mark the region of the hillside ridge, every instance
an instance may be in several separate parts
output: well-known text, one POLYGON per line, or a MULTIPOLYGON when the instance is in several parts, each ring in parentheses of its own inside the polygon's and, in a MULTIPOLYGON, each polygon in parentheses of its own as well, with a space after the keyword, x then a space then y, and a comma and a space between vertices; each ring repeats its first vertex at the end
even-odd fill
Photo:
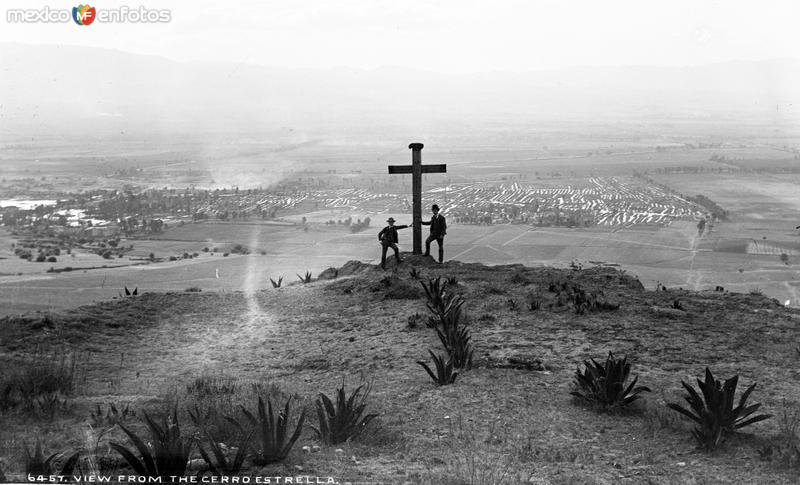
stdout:
MULTIPOLYGON (((559 268, 452 262, 438 265, 418 256, 406 255, 402 265, 385 270, 354 260, 327 272, 328 279, 248 292, 147 293, 49 314, 31 314, 0 319, 0 359, 8 369, 64 346, 76 355, 88 355, 81 363, 82 389, 73 396, 72 414, 57 421, 60 432, 45 448, 58 449, 79 434, 80 417, 108 401, 148 410, 179 397, 188 406, 196 396, 187 392, 201 380, 240 383, 243 390, 260 382, 297 397, 296 404, 312 410, 318 392, 330 393, 344 381, 350 390, 362 379, 373 384, 367 408, 379 416, 369 437, 311 454, 299 448, 321 444, 310 429, 305 431, 285 463, 248 473, 294 473, 298 466, 311 475, 344 477, 355 483, 448 483, 447 476, 468 477, 472 466, 526 480, 531 476, 543 483, 618 483, 621 479, 653 483, 699 482, 792 483, 792 471, 763 459, 765 446, 779 445, 780 425, 776 418, 757 423, 717 454, 695 450, 688 424, 668 410, 665 403, 681 401, 681 381, 692 382, 708 365, 718 377, 740 376, 742 385, 759 384, 751 399, 776 416, 800 404, 800 375, 797 370, 800 313, 762 295, 673 289, 649 290, 623 270, 605 266, 559 268), (461 295, 474 349, 473 367, 462 370, 454 384, 437 387, 418 364, 441 346, 435 332, 425 324, 429 313, 421 283, 441 276, 449 291, 461 295), (654 389, 630 414, 602 414, 575 404, 571 397, 576 367, 589 358, 602 359, 610 352, 628 358, 640 383, 654 389)), ((5 421, 8 436, 30 436, 28 420, 5 421)), ((19 451, 0 449, 6 464, 19 451)), ((248 394, 239 404, 252 405, 248 394)))

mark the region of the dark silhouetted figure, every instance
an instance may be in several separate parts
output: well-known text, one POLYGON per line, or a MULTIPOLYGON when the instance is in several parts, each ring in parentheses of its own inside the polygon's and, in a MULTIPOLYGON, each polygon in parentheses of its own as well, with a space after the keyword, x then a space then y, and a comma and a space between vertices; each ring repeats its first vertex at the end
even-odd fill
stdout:
POLYGON ((425 243, 426 247, 425 256, 429 256, 431 242, 435 240, 437 242, 439 249, 439 257, 438 261, 441 265, 443 261, 444 250, 443 245, 443 240, 446 233, 446 221, 444 216, 440 215, 438 205, 434 204, 432 207, 433 216, 429 222, 422 221, 421 224, 430 226, 430 234, 425 243))
POLYGON ((378 239, 382 245, 381 268, 385 270, 387 249, 391 247, 394 251, 396 260, 398 264, 402 262, 399 254, 399 250, 397 245, 398 241, 398 235, 397 231, 400 229, 408 228, 408 225, 395 226, 394 224, 395 220, 391 216, 387 221, 388 225, 381 230, 378 235, 378 239))

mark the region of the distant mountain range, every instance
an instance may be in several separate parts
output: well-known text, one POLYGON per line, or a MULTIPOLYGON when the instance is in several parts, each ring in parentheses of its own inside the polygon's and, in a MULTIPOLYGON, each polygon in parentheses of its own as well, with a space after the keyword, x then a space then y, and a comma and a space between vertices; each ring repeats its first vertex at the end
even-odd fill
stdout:
POLYGON ((534 72, 499 72, 453 75, 390 67, 368 70, 348 69, 293 69, 229 63, 178 62, 159 57, 133 54, 114 50, 65 46, 41 46, 0 43, 0 132, 5 136, 45 131, 126 130, 137 131, 219 131, 267 128, 294 125, 368 129, 382 123, 399 125, 437 120, 581 119, 606 120, 641 118, 699 118, 741 116, 773 116, 777 110, 786 121, 800 121, 800 60, 775 60, 721 63, 696 67, 580 67, 534 72))

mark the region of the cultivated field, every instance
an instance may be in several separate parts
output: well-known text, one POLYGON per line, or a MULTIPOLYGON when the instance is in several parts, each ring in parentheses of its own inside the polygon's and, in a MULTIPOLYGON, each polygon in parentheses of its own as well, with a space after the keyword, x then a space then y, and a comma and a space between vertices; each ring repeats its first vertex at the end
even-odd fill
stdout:
MULTIPOLYGON (((180 291, 196 285, 206 291, 252 290, 270 288, 269 278, 284 277, 286 282, 294 281, 307 270, 315 274, 353 259, 376 263, 381 255, 375 236, 388 214, 372 214, 373 226, 361 233, 352 234, 345 228, 314 225, 306 233, 297 226, 227 223, 192 224, 169 230, 157 239, 129 241, 136 247, 130 257, 144 257, 153 251, 158 257, 197 251, 201 255, 195 259, 83 271, 45 273, 52 264, 15 261, 11 253, 0 265, 13 264, 13 270, 0 277, 0 307, 5 315, 67 307, 116 297, 124 286, 140 288, 147 291, 180 291), (236 243, 252 248, 251 254, 222 256, 236 243), (212 255, 201 250, 206 247, 219 250, 212 255), (26 272, 17 277, 16 270, 26 272)), ((647 288, 655 288, 657 282, 672 288, 712 289, 719 285, 736 292, 758 291, 794 306, 800 304, 800 277, 796 250, 790 248, 790 265, 782 263, 778 254, 766 248, 761 237, 797 246, 799 237, 790 231, 768 231, 739 223, 717 223, 711 233, 698 238, 696 223, 678 222, 668 226, 635 226, 628 228, 543 228, 513 225, 483 226, 451 224, 446 241, 446 259, 489 264, 515 263, 564 267, 574 262, 585 267, 602 264, 616 265, 639 278, 647 288)), ((127 259, 108 261, 94 255, 79 259, 79 263, 93 266, 141 263, 127 259)), ((409 229, 400 232, 401 247, 409 249, 413 240, 409 229)), ((408 221, 408 215, 391 214, 402 223, 408 221)), ((80 267, 75 261, 58 264, 80 267)))

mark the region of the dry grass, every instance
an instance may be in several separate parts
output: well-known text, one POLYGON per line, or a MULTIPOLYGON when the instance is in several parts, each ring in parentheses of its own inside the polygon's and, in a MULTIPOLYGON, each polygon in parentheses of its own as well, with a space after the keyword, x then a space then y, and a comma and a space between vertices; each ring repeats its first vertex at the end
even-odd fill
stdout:
POLYGON ((375 382, 366 412, 380 414, 356 441, 327 448, 306 428, 285 462, 264 470, 248 465, 247 474, 283 473, 328 476, 355 483, 561 483, 792 482, 792 468, 762 457, 759 452, 772 438, 788 444, 797 433, 790 417, 759 423, 715 454, 696 452, 687 425, 663 405, 680 399, 680 381, 696 377, 709 364, 721 375, 740 373, 746 382, 760 382, 753 398, 774 414, 783 400, 800 403, 800 387, 786 363, 795 361, 799 314, 758 296, 671 291, 647 292, 634 280, 609 268, 560 271, 548 268, 494 267, 449 263, 424 268, 425 277, 455 276, 464 295, 476 350, 476 364, 453 385, 437 388, 415 362, 439 345, 435 333, 421 324, 409 330, 408 316, 427 313, 424 298, 386 299, 394 285, 420 286, 407 272, 397 274, 389 286, 380 283, 385 274, 368 267, 334 280, 252 293, 197 293, 149 294, 53 315, 48 321, 36 315, 0 321, 0 357, 5 367, 35 355, 36 349, 68 348, 71 356, 91 352, 69 397, 72 407, 68 415, 49 420, 5 410, 0 417, 5 436, 0 444, 0 463, 7 475, 20 473, 22 444, 39 435, 48 451, 91 446, 105 470, 125 468, 106 448, 107 439, 124 440, 117 429, 89 434, 86 422, 96 404, 131 405, 137 412, 179 402, 181 425, 195 433, 186 408, 215 409, 222 414, 236 413, 241 404, 253 409, 257 395, 298 396, 296 405, 310 407, 320 391, 330 394, 346 376, 349 382, 365 379, 375 382), (609 417, 572 404, 569 395, 576 366, 588 357, 601 358, 609 351, 632 358, 641 383, 654 389, 638 411, 609 417), (623 302, 619 310, 578 315, 565 303, 566 311, 548 307, 555 294, 543 291, 555 280, 574 283, 623 302), (514 274, 542 289, 543 307, 535 312, 509 310, 506 300, 526 301, 531 285, 503 285, 499 295, 486 282, 509 280, 514 274), (678 297, 686 309, 676 314, 670 305, 678 297), (536 361, 542 365, 522 367, 509 364, 536 361))

